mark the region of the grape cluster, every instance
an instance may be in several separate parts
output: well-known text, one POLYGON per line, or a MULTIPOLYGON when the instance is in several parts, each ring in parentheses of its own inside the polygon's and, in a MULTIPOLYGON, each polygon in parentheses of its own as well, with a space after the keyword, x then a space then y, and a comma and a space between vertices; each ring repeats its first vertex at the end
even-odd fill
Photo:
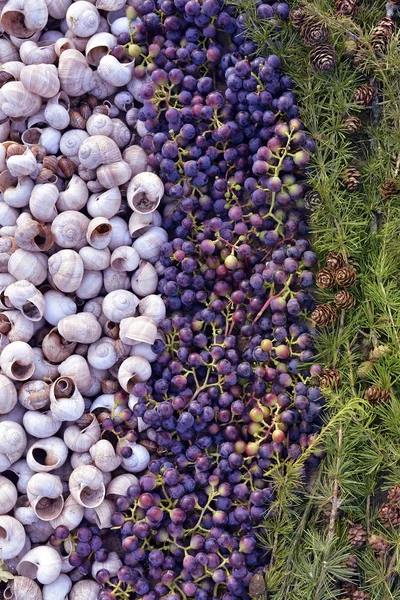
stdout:
MULTIPOLYGON (((117 415, 103 420, 104 429, 145 445, 153 456, 146 471, 124 496, 116 497, 112 526, 121 530, 124 565, 117 570, 103 569, 96 576, 104 586, 100 598, 137 598, 143 600, 224 600, 247 599, 251 577, 265 568, 268 558, 257 543, 256 529, 267 516, 274 493, 266 474, 275 460, 297 460, 312 442, 321 425, 320 414, 324 401, 315 376, 320 372, 318 365, 311 365, 314 356, 312 330, 308 317, 314 306, 310 292, 317 258, 310 248, 304 203, 305 169, 314 145, 302 128, 290 79, 282 73, 280 59, 275 55, 250 59, 256 48, 245 36, 246 18, 219 0, 133 0, 128 11, 132 26, 130 38, 120 38, 113 54, 122 60, 128 55, 136 58, 135 77, 141 80, 137 128, 151 165, 164 182, 166 192, 163 225, 171 240, 163 245, 158 263, 159 289, 168 311, 160 326, 163 336, 151 349, 157 356, 148 384, 137 384, 117 415)), ((272 20, 277 29, 290 12, 286 2, 257 2, 257 18, 272 20)), ((310 451, 304 467, 317 465, 321 457, 310 451)))

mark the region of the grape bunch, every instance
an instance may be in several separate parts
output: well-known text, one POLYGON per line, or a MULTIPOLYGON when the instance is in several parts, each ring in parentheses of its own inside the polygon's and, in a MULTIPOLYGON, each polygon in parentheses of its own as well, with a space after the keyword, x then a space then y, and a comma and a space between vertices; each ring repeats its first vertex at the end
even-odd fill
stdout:
MULTIPOLYGON (((151 165, 165 184, 163 226, 169 234, 156 267, 159 274, 159 290, 168 310, 159 327, 163 335, 151 348, 157 356, 149 382, 135 384, 129 398, 118 398, 118 411, 100 416, 104 433, 144 445, 153 457, 146 470, 128 490, 126 496, 116 496, 112 526, 121 533, 123 564, 98 570, 96 577, 104 586, 100 599, 127 598, 146 600, 232 600, 249 597, 248 588, 253 574, 262 573, 269 558, 258 545, 256 530, 267 516, 274 492, 266 474, 276 460, 298 460, 308 448, 299 477, 305 477, 307 468, 318 464, 321 455, 312 446, 320 425, 324 399, 317 384, 321 368, 314 364, 313 330, 308 316, 315 306, 310 294, 316 257, 310 246, 304 203, 306 169, 314 144, 302 127, 290 78, 282 74, 279 56, 253 57, 256 45, 246 38, 246 17, 218 0, 133 0, 127 14, 132 26, 129 37, 120 37, 113 53, 119 60, 135 57, 134 77, 140 81, 136 127, 151 165)), ((270 20, 277 30, 290 11, 286 2, 257 2, 257 18, 270 20)))

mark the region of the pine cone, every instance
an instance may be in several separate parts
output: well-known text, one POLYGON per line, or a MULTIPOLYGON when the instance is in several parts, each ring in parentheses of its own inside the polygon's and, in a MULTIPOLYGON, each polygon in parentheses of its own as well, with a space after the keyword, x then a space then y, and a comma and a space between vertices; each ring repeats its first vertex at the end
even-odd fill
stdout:
POLYGON ((358 5, 358 1, 356 0, 337 0, 336 3, 336 10, 337 14, 351 17, 355 15, 357 11, 358 5))
POLYGON ((341 253, 333 251, 329 252, 326 259, 326 263, 328 267, 335 271, 337 270, 346 264, 346 262, 344 257, 341 253))
POLYGON ((342 287, 347 288, 353 286, 355 282, 356 278, 356 271, 348 267, 344 266, 339 269, 335 272, 335 276, 337 284, 342 287))
POLYGON ((326 388, 337 389, 340 383, 340 378, 339 373, 336 369, 330 368, 325 368, 320 376, 319 381, 319 387, 322 389, 326 388))
POLYGON ((361 121, 358 117, 350 115, 351 116, 345 116, 343 119, 343 124, 345 128, 348 132, 353 134, 357 132, 362 126, 362 122, 361 121))
POLYGON ((375 554, 382 557, 386 554, 389 548, 389 543, 382 536, 372 535, 368 538, 368 542, 372 548, 375 554))
POLYGON ((343 582, 342 585, 342 590, 347 594, 350 596, 352 596, 354 592, 358 589, 356 585, 357 584, 355 584, 351 582, 343 582))
POLYGON ((316 307, 311 316, 311 317, 315 324, 321 327, 330 327, 335 321, 337 317, 337 312, 335 307, 329 304, 323 304, 316 307))
POLYGON ((306 209, 311 210, 311 209, 320 205, 322 201, 322 199, 319 193, 313 190, 310 190, 306 192, 304 199, 304 205, 306 209))
POLYGON ((335 67, 337 59, 337 55, 333 47, 328 44, 319 44, 314 47, 310 53, 310 60, 313 67, 317 70, 324 72, 331 72, 335 67))
POLYGON ((374 86, 370 84, 366 84, 361 86, 354 91, 353 98, 355 102, 364 106, 370 106, 375 99, 376 93, 374 86))
POLYGON ((337 307, 343 310, 351 310, 356 304, 356 300, 353 295, 346 290, 340 290, 335 294, 334 301, 337 307))
POLYGON ((370 361, 365 361, 361 363, 360 364, 357 369, 357 373, 358 377, 362 379, 367 378, 372 371, 373 371, 374 367, 373 363, 370 361))
POLYGON ((290 10, 289 17, 289 21, 293 28, 300 30, 304 24, 308 16, 308 12, 305 6, 299 5, 290 10))
POLYGON ((381 506, 379 510, 379 518, 385 527, 397 527, 400 523, 400 509, 391 505, 390 503, 386 503, 381 506))
POLYGON ((394 23, 390 17, 384 17, 379 23, 372 33, 371 44, 373 47, 376 54, 383 54, 387 49, 389 42, 393 35, 395 28, 394 23))
POLYGON ((380 189, 381 193, 384 198, 390 198, 398 194, 399 190, 396 182, 392 180, 387 179, 381 184, 380 189))
POLYGON ((357 42, 353 39, 347 39, 344 43, 344 56, 348 58, 352 58, 355 54, 357 52, 358 46, 357 42))
POLYGON ((354 547, 358 548, 362 546, 365 542, 367 538, 367 533, 362 524, 356 523, 351 526, 348 532, 348 537, 349 541, 354 547))
POLYGON ((319 271, 316 276, 316 285, 322 289, 332 289, 335 284, 335 272, 331 269, 329 267, 325 267, 319 271))
POLYGON ((355 191, 358 187, 360 183, 360 172, 354 167, 346 167, 343 172, 342 176, 342 180, 347 190, 351 191, 355 191))
POLYGON ((358 48, 354 55, 352 59, 352 66, 357 70, 364 72, 366 72, 367 68, 367 62, 368 54, 367 52, 364 48, 360 47, 362 48, 358 48))
POLYGON ((373 361, 377 361, 378 360, 384 356, 390 354, 391 350, 389 346, 383 345, 379 345, 374 348, 374 349, 370 351, 369 360, 373 361))
POLYGON ((370 600, 370 596, 367 593, 360 590, 357 590, 353 593, 352 598, 354 600, 370 600))
POLYGON ((260 573, 255 573, 251 578, 249 584, 249 593, 252 598, 257 599, 263 596, 266 590, 265 580, 263 575, 260 573))
POLYGON ((400 484, 391 487, 389 491, 387 496, 388 500, 389 503, 393 506, 400 509, 400 484))
POLYGON ((355 570, 356 570, 358 566, 358 564, 356 556, 352 556, 352 555, 345 561, 345 565, 348 569, 355 570))
POLYGON ((301 28, 301 34, 303 38, 304 43, 309 46, 314 46, 325 43, 328 38, 328 31, 326 26, 319 18, 313 17, 306 20, 303 24, 301 28))
POLYGON ((390 390, 383 389, 376 385, 372 385, 365 391, 365 399, 369 401, 371 404, 375 404, 389 401, 391 395, 390 390))

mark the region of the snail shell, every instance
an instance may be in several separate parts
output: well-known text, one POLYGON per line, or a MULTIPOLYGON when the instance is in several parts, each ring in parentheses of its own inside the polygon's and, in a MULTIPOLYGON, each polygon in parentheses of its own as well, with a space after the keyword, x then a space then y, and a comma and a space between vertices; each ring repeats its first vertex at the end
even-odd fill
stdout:
POLYGON ((56 287, 62 292, 69 293, 76 291, 81 284, 83 276, 84 270, 83 262, 78 253, 70 249, 66 249, 58 252, 50 257, 48 263, 48 270, 56 287))
POLYGON ((66 21, 69 28, 76 36, 83 37, 89 37, 93 35, 97 32, 100 22, 100 16, 98 10, 91 3, 84 0, 77 0, 68 9, 66 15, 66 21))
POLYGON ((112 48, 117 44, 117 40, 115 36, 109 33, 105 32, 95 33, 89 40, 86 46, 85 52, 88 64, 97 67, 102 57, 107 55, 112 48))
POLYGON ((21 82, 27 90, 45 98, 51 98, 59 92, 60 84, 57 68, 51 64, 36 64, 34 65, 25 66, 21 71, 21 82))

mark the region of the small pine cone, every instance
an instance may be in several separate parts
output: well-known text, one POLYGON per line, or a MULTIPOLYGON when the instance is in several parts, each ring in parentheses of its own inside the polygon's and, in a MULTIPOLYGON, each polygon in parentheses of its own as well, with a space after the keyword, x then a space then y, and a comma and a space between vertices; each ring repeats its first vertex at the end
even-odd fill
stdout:
POLYGON ((355 54, 357 52, 358 46, 357 42, 353 39, 347 39, 344 43, 344 56, 348 58, 352 58, 355 54))
POLYGON ((376 347, 370 352, 369 359, 372 361, 376 361, 383 357, 383 356, 387 355, 391 353, 391 350, 389 346, 384 345, 380 345, 376 347))
POLYGON ((384 198, 390 198, 398 194, 399 190, 396 182, 392 180, 387 179, 381 184, 380 189, 381 193, 384 198))
POLYGON ((374 86, 370 84, 366 84, 355 89, 353 97, 354 101, 358 104, 365 106, 370 106, 374 100, 376 96, 376 92, 374 86))
POLYGON ((358 117, 351 115, 347 116, 345 116, 343 120, 343 124, 345 128, 349 133, 353 134, 357 132, 362 126, 362 122, 361 121, 358 117))
POLYGON ((319 288, 324 289, 332 289, 335 284, 335 273, 330 267, 326 267, 317 272, 316 278, 316 283, 319 288))
POLYGON ((375 554, 382 557, 383 556, 387 553, 389 548, 389 544, 387 540, 385 540, 382 536, 372 535, 371 535, 368 540, 369 545, 371 546, 375 554))
POLYGON ((400 509, 400 484, 391 487, 389 491, 387 496, 388 500, 389 503, 393 506, 400 509))
POLYGON ((356 271, 349 267, 344 266, 339 269, 335 272, 335 276, 337 284, 342 287, 347 288, 353 286, 355 282, 356 278, 356 271))
POLYGON ((367 57, 368 55, 366 50, 362 48, 358 48, 354 55, 352 59, 352 66, 357 70, 362 71, 360 72, 365 72, 367 68, 367 57))
POLYGON ((393 20, 389 17, 384 17, 379 23, 372 33, 371 44, 376 54, 383 54, 387 49, 389 42, 392 37, 394 33, 395 28, 393 20))
POLYGON ((316 308, 312 313, 311 317, 315 324, 321 327, 330 327, 335 321, 337 317, 337 312, 335 307, 329 304, 323 304, 316 307, 316 308))
POLYGON ((326 388, 337 389, 340 383, 340 378, 339 373, 336 369, 330 368, 325 368, 319 378, 319 387, 322 389, 326 388))
POLYGON ((356 13, 358 8, 358 0, 336 0, 336 13, 343 16, 353 17, 356 13))
POLYGON ((308 16, 308 12, 305 6, 299 5, 290 10, 289 17, 289 21, 293 28, 300 30, 304 24, 308 16))
POLYGON ((357 374, 359 378, 363 379, 367 378, 372 371, 373 371, 374 367, 373 363, 370 361, 365 361, 361 363, 360 364, 357 369, 357 374))
POLYGON ((337 307, 343 310, 351 310, 356 304, 356 300, 353 295, 346 290, 340 290, 335 294, 334 301, 337 307))
POLYGON ((390 503, 386 503, 381 506, 379 510, 379 518, 385 527, 397 527, 400 523, 400 509, 396 507, 391 505, 390 503))
POLYGON ((359 171, 354 167, 346 167, 343 172, 342 176, 342 180, 347 190, 351 191, 355 191, 359 187, 360 181, 361 176, 359 171))
POLYGON ((266 588, 264 576, 260 573, 255 573, 251 578, 249 584, 249 593, 252 598, 256 599, 263 596, 265 594, 266 588))
POLYGON ((328 267, 335 271, 344 266, 346 263, 344 256, 340 253, 338 252, 332 251, 330 252, 329 252, 326 259, 326 263, 328 267))
POLYGON ((353 593, 352 598, 354 600, 370 600, 370 596, 367 593, 360 590, 357 590, 353 593))
POLYGON ((342 585, 342 590, 351 597, 354 592, 358 590, 357 585, 351 582, 343 582, 342 585))
POLYGON ((335 67, 337 59, 337 55, 333 47, 328 44, 319 44, 314 47, 310 53, 310 60, 313 67, 317 70, 324 72, 331 72, 335 67))
POLYGON ((367 538, 367 533, 362 524, 356 523, 350 527, 348 533, 348 537, 349 541, 354 547, 358 548, 362 546, 365 542, 367 538))
POLYGON ((301 28, 301 32, 303 39, 304 43, 309 46, 316 46, 325 43, 328 39, 328 31, 326 26, 319 18, 313 17, 308 19, 307 19, 301 28))
POLYGON ((304 205, 306 209, 310 210, 318 206, 322 203, 322 199, 319 193, 313 190, 310 190, 306 192, 304 199, 304 205))
POLYGON ((369 401, 371 404, 375 404, 383 402, 387 402, 390 398, 391 394, 390 390, 384 389, 376 385, 372 385, 365 391, 365 399, 369 401))
POLYGON ((354 570, 356 570, 358 566, 358 564, 356 556, 351 555, 345 562, 345 566, 349 569, 354 570))

